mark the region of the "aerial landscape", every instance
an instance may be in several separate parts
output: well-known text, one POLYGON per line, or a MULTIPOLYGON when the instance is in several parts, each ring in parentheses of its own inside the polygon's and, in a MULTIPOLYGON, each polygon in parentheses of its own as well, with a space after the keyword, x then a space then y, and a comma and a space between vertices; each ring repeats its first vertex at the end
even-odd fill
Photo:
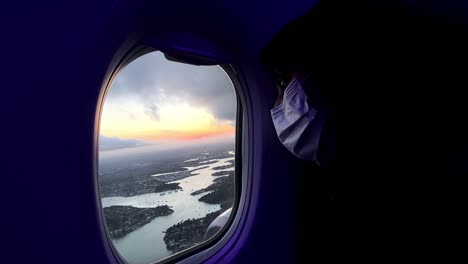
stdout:
POLYGON ((129 264, 146 264, 153 263, 200 244, 216 234, 217 230, 208 227, 222 213, 222 220, 231 213, 235 196, 235 151, 237 112, 237 95, 229 75, 220 66, 197 66, 167 60, 163 53, 154 51, 137 58, 123 68, 115 77, 105 98, 100 116, 98 146, 98 175, 100 200, 108 235, 120 256, 129 264))
MULTIPOLYGON (((139 240, 137 234, 140 229, 147 228, 157 221, 162 222, 150 232, 158 233, 153 237, 159 237, 159 245, 154 245, 165 250, 155 250, 159 253, 158 258, 162 258, 201 243, 205 241, 205 232, 212 221, 223 212, 232 207, 234 196, 234 143, 224 143, 164 152, 145 153, 139 155, 109 158, 100 160, 99 176, 102 202, 106 223, 109 233, 117 248, 126 244, 125 240, 139 240), (160 235, 159 231, 162 226, 167 226, 160 235)), ((145 260, 139 260, 137 254, 125 257, 136 263, 145 263, 145 260)), ((125 247, 121 252, 127 252, 125 247)))

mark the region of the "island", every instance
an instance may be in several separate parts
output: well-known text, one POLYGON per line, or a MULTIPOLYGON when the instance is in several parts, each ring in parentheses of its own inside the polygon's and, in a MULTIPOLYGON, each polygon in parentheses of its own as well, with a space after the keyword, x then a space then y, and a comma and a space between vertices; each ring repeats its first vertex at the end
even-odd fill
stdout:
POLYGON ((205 241, 205 235, 206 231, 215 218, 221 214, 224 210, 220 210, 207 214, 205 217, 196 219, 189 219, 181 222, 172 226, 166 230, 165 235, 163 239, 166 245, 167 249, 174 253, 178 252, 196 245, 201 243, 205 241))
MULTIPOLYGON (((213 180, 213 182, 211 185, 204 189, 197 191, 195 195, 198 194, 208 192, 208 193, 200 197, 198 201, 204 202, 210 204, 220 204, 221 209, 225 210, 232 207, 234 196, 235 187, 234 176, 234 172, 228 176, 220 177, 213 180)), ((191 194, 194 195, 195 191, 191 194)))
POLYGON ((174 212, 169 206, 166 205, 153 208, 138 208, 130 206, 112 206, 104 208, 104 214, 107 227, 110 235, 112 239, 118 239, 122 238, 131 232, 145 225, 150 222, 157 217, 170 215, 174 212))

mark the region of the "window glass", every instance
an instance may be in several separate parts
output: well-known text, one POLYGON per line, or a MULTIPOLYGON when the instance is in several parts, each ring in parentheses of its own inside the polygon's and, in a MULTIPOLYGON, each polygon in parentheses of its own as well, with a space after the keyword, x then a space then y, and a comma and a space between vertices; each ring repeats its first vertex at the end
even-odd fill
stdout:
POLYGON ((99 147, 99 180, 102 205, 108 232, 119 254, 129 263, 153 263, 204 242, 212 237, 226 221, 234 201, 234 185, 236 97, 232 82, 220 66, 195 66, 167 61, 161 52, 153 52, 138 58, 123 69, 116 77, 108 91, 104 103, 100 122, 99 147))

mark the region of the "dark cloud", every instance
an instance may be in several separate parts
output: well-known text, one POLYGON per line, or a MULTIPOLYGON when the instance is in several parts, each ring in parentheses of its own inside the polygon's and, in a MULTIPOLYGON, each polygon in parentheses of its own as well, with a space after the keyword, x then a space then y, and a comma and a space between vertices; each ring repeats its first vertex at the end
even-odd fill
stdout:
POLYGON ((118 149, 129 148, 133 148, 145 145, 147 145, 143 142, 138 140, 132 139, 123 139, 116 137, 107 137, 103 135, 100 135, 99 140, 99 151, 105 151, 118 149))
POLYGON ((144 102, 144 113, 152 118, 153 120, 158 121, 159 121, 160 117, 159 108, 154 102, 150 102, 146 101, 148 102, 144 102))
POLYGON ((204 107, 210 110, 218 120, 235 120, 236 100, 235 93, 229 78, 222 69, 216 66, 195 66, 167 61, 162 54, 158 52, 154 52, 143 56, 128 65, 117 77, 113 84, 108 96, 107 100, 121 99, 130 96, 137 96, 139 101, 141 101, 144 112, 152 118, 158 120, 159 118, 159 105, 166 103, 174 103, 187 102, 193 106, 204 107))

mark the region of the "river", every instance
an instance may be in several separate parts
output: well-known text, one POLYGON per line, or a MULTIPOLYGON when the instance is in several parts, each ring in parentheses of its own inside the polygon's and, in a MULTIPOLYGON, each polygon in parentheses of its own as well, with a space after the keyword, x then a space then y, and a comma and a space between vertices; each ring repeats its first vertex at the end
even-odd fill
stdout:
POLYGON ((227 161, 233 160, 233 157, 221 159, 212 159, 218 162, 210 164, 202 164, 196 167, 185 167, 190 170, 207 166, 209 167, 195 171, 198 175, 189 177, 173 182, 180 183, 181 191, 172 191, 161 193, 152 193, 128 197, 107 197, 102 199, 102 203, 103 207, 108 207, 114 205, 125 205, 142 208, 155 207, 162 205, 168 205, 175 211, 170 215, 156 218, 151 222, 122 238, 117 240, 113 240, 115 246, 120 254, 128 263, 135 264, 148 264, 162 259, 171 255, 171 252, 167 250, 163 240, 164 234, 163 232, 173 225, 182 221, 193 218, 200 218, 211 212, 221 209, 219 205, 212 205, 197 201, 202 194, 194 196, 189 194, 195 191, 205 188, 210 185, 215 177, 210 174, 215 173, 214 167, 232 164, 227 161))

